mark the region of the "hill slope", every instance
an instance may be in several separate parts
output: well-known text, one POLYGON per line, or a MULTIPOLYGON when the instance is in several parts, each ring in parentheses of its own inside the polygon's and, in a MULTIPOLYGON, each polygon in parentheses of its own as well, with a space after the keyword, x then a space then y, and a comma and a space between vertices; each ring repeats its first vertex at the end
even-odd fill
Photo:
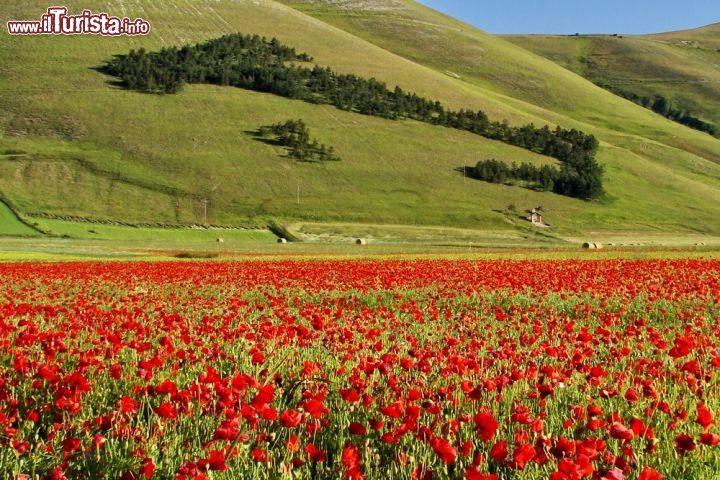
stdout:
POLYGON ((689 113, 713 125, 720 133, 720 28, 720 23, 696 29, 642 36, 615 35, 546 36, 536 35, 503 37, 522 47, 545 57, 597 84, 601 84, 642 97, 652 98, 659 95, 665 98, 675 109, 689 113))
MULTIPOLYGON (((16 36, 0 33, 0 125, 0 191, 26 218, 46 214, 137 222, 263 225, 270 221, 341 222, 441 225, 534 233, 513 211, 543 205, 555 234, 571 234, 594 229, 688 231, 719 234, 720 141, 675 124, 608 93, 575 74, 502 39, 493 37, 410 1, 346 2, 202 1, 179 1, 170 8, 143 0, 125 1, 108 14, 147 19, 153 28, 148 36, 16 36), (606 200, 592 203, 511 186, 493 185, 464 178, 461 168, 486 158, 545 163, 553 159, 464 132, 414 122, 385 120, 235 88, 200 85, 186 86, 179 94, 158 96, 122 90, 95 69, 114 55, 142 47, 149 50, 203 40, 238 31, 276 38, 337 71, 375 78, 455 108, 483 109, 493 119, 517 125, 531 122, 577 128, 596 135, 602 143, 597 158, 605 168, 606 200), (342 161, 307 165, 285 157, 283 148, 256 141, 247 131, 291 118, 303 118, 320 141, 334 146, 342 161)), ((3 2, 1 21, 39 19, 47 5, 35 1, 19 5, 3 2)), ((70 13, 107 11, 109 6, 93 1, 67 3, 70 13)))

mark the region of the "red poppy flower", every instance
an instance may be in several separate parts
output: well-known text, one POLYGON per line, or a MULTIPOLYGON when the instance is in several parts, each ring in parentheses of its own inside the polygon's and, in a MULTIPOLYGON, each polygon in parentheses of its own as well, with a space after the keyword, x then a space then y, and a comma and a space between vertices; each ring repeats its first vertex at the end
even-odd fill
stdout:
POLYGON ((311 399, 305 402, 304 402, 302 406, 305 411, 309 413, 312 417, 316 419, 320 419, 323 415, 329 413, 329 409, 324 406, 322 402, 316 399, 311 399))
POLYGON ((475 432, 482 441, 489 442, 494 437, 498 427, 498 422, 490 413, 481 412, 472 417, 475 424, 475 432))
POLYGON ((269 405, 263 405, 256 408, 257 413, 264 419, 270 421, 274 421, 277 417, 277 411, 269 405))
POLYGON ((354 470, 359 468, 360 464, 360 458, 358 446, 351 444, 344 447, 341 456, 341 461, 344 467, 348 470, 354 470))
POLYGON ((386 406, 380 407, 380 412, 385 415, 391 418, 400 418, 403 414, 403 410, 401 402, 395 402, 394 404, 386 406))
POLYGON ((474 466, 470 466, 465 472, 464 476, 465 480, 499 480, 499 477, 497 475, 488 473, 482 473, 478 468, 474 466))
POLYGON ((506 440, 501 440, 493 445, 490 451, 490 454, 494 461, 499 464, 503 463, 506 459, 508 454, 508 446, 506 440))
POLYGON ((228 420, 224 420, 221 424, 215 431, 213 435, 213 439, 218 440, 234 440, 238 437, 239 433, 238 419, 230 419, 228 420))
POLYGON ((118 400, 118 405, 120 408, 121 412, 126 413, 134 413, 138 411, 139 405, 138 401, 125 395, 118 400))
POLYGON ((52 480, 68 480, 68 478, 65 474, 64 470, 62 467, 58 466, 53 469, 50 473, 49 479, 52 480))
POLYGON ((15 450, 18 454, 22 455, 26 453, 30 450, 31 446, 30 442, 26 441, 20 441, 13 439, 10 442, 10 444, 15 450))
POLYGON ((360 396, 358 392, 353 388, 348 389, 339 389, 338 391, 340 394, 342 399, 347 402, 351 403, 355 403, 360 401, 360 396))
POLYGON ((628 388, 624 394, 624 398, 631 403, 637 402, 640 398, 640 397, 639 393, 635 390, 631 388, 628 388))
POLYGON ((442 438, 438 437, 431 438, 430 445, 431 447, 444 463, 449 465, 455 462, 457 458, 457 449, 453 446, 446 440, 442 438))
POLYGON ((291 410, 286 410, 280 414, 280 423, 287 428, 291 428, 297 426, 302 420, 302 413, 296 410, 289 409, 291 410))
POLYGON ((715 423, 713 420, 713 417, 709 409, 702 403, 697 406, 697 416, 695 422, 699 424, 707 431, 708 427, 715 423))
POLYGON ((168 402, 164 402, 155 408, 155 412, 163 418, 172 419, 176 418, 178 414, 175 406, 168 402))
POLYGON ((326 459, 326 454, 327 454, 326 450, 322 450, 317 448, 313 443, 310 443, 306 446, 305 450, 309 457, 311 461, 320 462, 324 462, 326 459))
POLYGON ((639 475, 637 480, 664 480, 664 476, 659 472, 651 467, 645 466, 639 475))
POLYGON ((693 343, 691 339, 682 337, 677 337, 674 342, 674 345, 668 352, 669 355, 674 358, 680 358, 689 355, 693 347, 693 343))
POLYGON ((67 438, 63 439, 61 443, 63 451, 67 453, 70 453, 80 449, 81 443, 78 438, 70 437, 72 438, 67 438))
POLYGON ((222 451, 216 450, 212 450, 208 458, 208 466, 210 470, 217 471, 223 471, 228 470, 228 466, 226 463, 226 455, 222 451))
POLYGON ((274 386, 271 384, 259 387, 257 395, 253 398, 252 403, 254 407, 258 407, 269 403, 273 401, 274 397, 274 386))
POLYGON ((603 412, 601 407, 597 405, 593 404, 592 404, 587 407, 587 412, 590 417, 594 417, 603 415, 603 412))
POLYGON ((146 479, 151 479, 154 473, 155 469, 155 464, 151 458, 146 458, 143 460, 143 464, 141 468, 140 473, 145 476, 146 479))
POLYGON ((627 441, 631 440, 634 436, 634 432, 621 423, 616 421, 611 424, 609 431, 611 437, 622 440, 627 441))
POLYGON ((675 437, 675 449, 679 454, 684 455, 691 451, 695 450, 696 445, 692 437, 687 434, 680 434, 675 437))
POLYGON ((350 434, 355 435, 366 435, 367 431, 366 427, 362 424, 358 422, 351 422, 349 426, 349 430, 350 434))
POLYGON ((550 480, 574 480, 592 476, 594 470, 587 456, 579 455, 577 461, 574 461, 568 458, 563 458, 558 461, 558 470, 550 475, 550 480))
POLYGON ((359 468, 354 468, 356 469, 346 470, 343 474, 343 476, 351 480, 364 480, 365 478, 364 474, 362 472, 359 468))
POLYGON ((264 449, 258 448, 256 448, 251 451, 251 459, 256 462, 259 463, 266 463, 269 461, 269 457, 267 451, 264 449))
POLYGON ((381 442, 388 444, 394 444, 398 443, 400 439, 399 435, 394 434, 390 432, 385 432, 381 437, 381 442))
POLYGON ((471 455, 472 451, 473 451, 474 445, 472 441, 466 441, 461 444, 460 452, 463 457, 467 457, 471 455))
POLYGON ((551 448, 550 452, 557 458, 561 458, 570 457, 574 454, 576 447, 575 443, 573 440, 560 436, 555 440, 555 445, 551 448))
POLYGON ((162 382, 155 387, 155 393, 159 395, 167 394, 171 395, 175 395, 178 391, 178 389, 176 385, 173 381, 168 379, 162 382))
POLYGON ((720 436, 718 435, 707 432, 705 432, 700 435, 700 440, 702 444, 710 446, 714 446, 720 444, 720 436))
POLYGON ((378 430, 382 429, 384 425, 384 421, 381 419, 370 419, 369 422, 370 428, 377 431, 378 430))
POLYGON ((526 464, 534 458, 536 454, 535 448, 531 445, 526 443, 515 447, 512 456, 513 460, 513 464, 516 468, 521 470, 525 468, 526 464))

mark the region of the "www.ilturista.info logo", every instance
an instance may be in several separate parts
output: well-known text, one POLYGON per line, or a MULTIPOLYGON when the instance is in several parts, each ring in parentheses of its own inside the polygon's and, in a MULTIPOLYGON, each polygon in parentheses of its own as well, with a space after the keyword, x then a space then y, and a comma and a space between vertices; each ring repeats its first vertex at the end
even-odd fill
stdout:
POLYGON ((42 15, 40 21, 7 21, 8 32, 12 35, 32 35, 63 34, 67 35, 82 34, 87 34, 111 36, 126 35, 147 35, 150 31, 150 23, 140 18, 133 20, 111 16, 106 13, 93 14, 90 10, 84 10, 80 15, 68 15, 66 7, 55 6, 47 8, 47 13, 42 15))

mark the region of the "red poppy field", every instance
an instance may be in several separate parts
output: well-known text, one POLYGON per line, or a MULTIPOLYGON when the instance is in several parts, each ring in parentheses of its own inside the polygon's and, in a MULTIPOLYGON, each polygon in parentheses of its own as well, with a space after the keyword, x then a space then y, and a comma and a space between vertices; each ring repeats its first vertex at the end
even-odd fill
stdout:
POLYGON ((291 260, 214 262, 0 263, 0 479, 233 479, 244 478, 493 479, 638 479, 715 478, 720 468, 720 261, 696 259, 665 260, 291 260))

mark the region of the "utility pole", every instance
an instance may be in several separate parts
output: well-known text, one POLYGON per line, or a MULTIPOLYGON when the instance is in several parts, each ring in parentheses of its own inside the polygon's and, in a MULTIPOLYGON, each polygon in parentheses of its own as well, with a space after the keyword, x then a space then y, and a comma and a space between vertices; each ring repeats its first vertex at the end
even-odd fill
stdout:
MULTIPOLYGON (((207 196, 203 198, 203 211, 204 225, 207 225, 207 213, 209 200, 208 196, 207 196)), ((219 182, 216 184, 210 189, 209 196, 214 196, 215 192, 219 187, 221 184, 221 182, 219 182)))

